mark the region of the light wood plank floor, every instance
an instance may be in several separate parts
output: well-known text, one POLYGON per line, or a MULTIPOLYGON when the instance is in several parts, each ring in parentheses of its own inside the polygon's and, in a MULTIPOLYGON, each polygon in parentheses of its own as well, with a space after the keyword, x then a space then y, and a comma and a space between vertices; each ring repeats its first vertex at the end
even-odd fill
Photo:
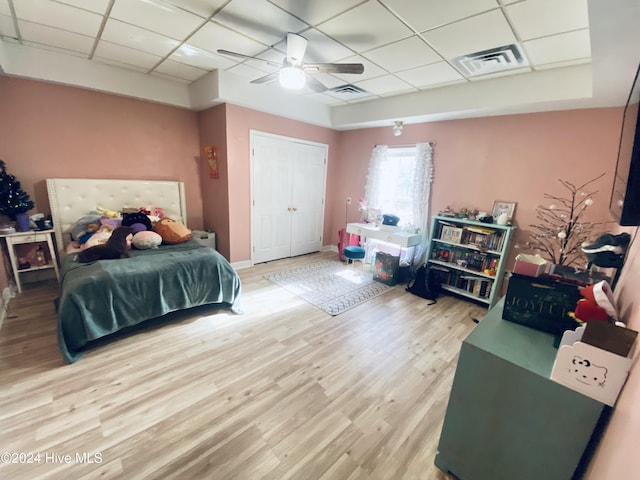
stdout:
POLYGON ((446 295, 435 305, 405 292, 402 285, 334 318, 263 278, 264 273, 336 256, 330 251, 258 265, 241 271, 244 315, 207 310, 95 347, 75 364, 65 365, 57 348, 54 305, 57 288, 52 282, 25 287, 23 293, 11 301, 0 335, 0 451, 36 455, 10 458, 33 462, 22 464, 0 463, 0 478, 137 479, 150 478, 175 479, 449 479, 433 465, 460 344, 487 309, 446 295))

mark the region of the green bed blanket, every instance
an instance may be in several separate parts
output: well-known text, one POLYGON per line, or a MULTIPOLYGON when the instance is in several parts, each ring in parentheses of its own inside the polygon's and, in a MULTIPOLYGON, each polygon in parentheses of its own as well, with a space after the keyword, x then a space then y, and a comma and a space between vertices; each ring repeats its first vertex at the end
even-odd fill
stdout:
POLYGON ((238 300, 241 290, 240 280, 236 272, 226 259, 213 249, 201 245, 193 240, 177 245, 163 245, 156 249, 130 251, 131 258, 115 260, 103 260, 86 264, 77 262, 77 254, 68 254, 62 262, 60 291, 56 303, 58 322, 58 344, 64 359, 68 363, 73 363, 82 356, 84 348, 91 342, 140 323, 175 311, 203 305, 220 304, 239 314, 238 300))

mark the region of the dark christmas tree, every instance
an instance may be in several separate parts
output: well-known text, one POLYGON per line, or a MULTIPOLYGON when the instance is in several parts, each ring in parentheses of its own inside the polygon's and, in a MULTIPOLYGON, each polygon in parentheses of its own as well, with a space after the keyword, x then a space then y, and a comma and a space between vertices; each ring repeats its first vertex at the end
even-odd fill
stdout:
POLYGON ((5 162, 0 159, 0 213, 8 217, 12 220, 16 220, 16 215, 26 212, 34 208, 35 204, 30 199, 29 195, 22 190, 20 182, 16 180, 15 176, 7 172, 5 162))

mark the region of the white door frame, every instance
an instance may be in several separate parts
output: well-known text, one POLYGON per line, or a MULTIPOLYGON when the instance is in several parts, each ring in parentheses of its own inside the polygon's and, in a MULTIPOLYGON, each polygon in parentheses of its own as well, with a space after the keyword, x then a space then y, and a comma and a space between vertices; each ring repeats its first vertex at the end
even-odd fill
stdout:
POLYGON ((292 142, 316 146, 324 148, 325 154, 325 158, 323 176, 323 181, 324 189, 322 201, 322 211, 320 231, 322 236, 321 243, 323 242, 324 223, 326 204, 326 185, 328 162, 329 145, 322 143, 307 140, 298 138, 274 134, 257 130, 250 129, 250 200, 251 216, 250 220, 251 240, 251 265, 255 264, 254 260, 255 242, 253 224, 254 226, 254 184, 253 175, 255 170, 253 150, 254 146, 254 140, 255 136, 259 136, 292 142))

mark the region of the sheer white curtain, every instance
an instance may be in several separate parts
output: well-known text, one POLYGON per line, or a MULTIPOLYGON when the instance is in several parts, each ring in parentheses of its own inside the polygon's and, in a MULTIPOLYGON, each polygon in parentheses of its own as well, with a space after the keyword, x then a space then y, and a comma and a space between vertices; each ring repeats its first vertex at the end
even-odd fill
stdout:
POLYGON ((413 258, 413 264, 418 265, 423 262, 428 239, 429 227, 430 196, 433 173, 433 145, 429 143, 420 143, 413 147, 389 147, 385 145, 376 145, 372 152, 365 191, 365 200, 369 209, 378 209, 383 213, 391 213, 400 217, 400 225, 413 227, 419 229, 422 239, 421 243, 415 250, 413 258))

